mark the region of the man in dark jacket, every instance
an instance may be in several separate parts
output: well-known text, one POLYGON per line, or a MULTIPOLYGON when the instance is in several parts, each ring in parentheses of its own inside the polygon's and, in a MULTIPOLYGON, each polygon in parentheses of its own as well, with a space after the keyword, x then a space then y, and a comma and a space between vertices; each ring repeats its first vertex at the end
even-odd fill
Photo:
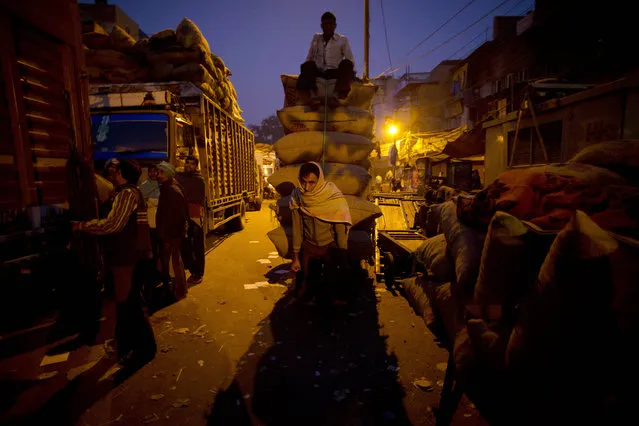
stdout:
POLYGON ((181 187, 174 179, 176 171, 173 165, 162 161, 158 166, 158 180, 160 184, 160 194, 156 218, 156 228, 161 244, 162 272, 166 280, 170 282, 170 264, 173 268, 174 278, 172 289, 173 295, 177 301, 185 298, 188 292, 185 273, 180 251, 181 244, 187 228, 188 214, 188 209, 185 197, 181 187))
POLYGON ((205 218, 204 211, 205 211, 206 187, 204 180, 198 169, 199 161, 195 156, 187 156, 185 164, 185 171, 177 175, 176 179, 182 186, 188 204, 189 216, 189 222, 188 237, 183 246, 182 255, 191 274, 187 283, 193 284, 197 284, 201 283, 204 272, 205 262, 205 248, 203 227, 205 218))
POLYGON ((139 167, 135 163, 113 159, 107 164, 108 180, 112 182, 115 188, 115 195, 107 217, 86 222, 73 222, 73 230, 104 236, 104 259, 112 274, 117 305, 115 334, 119 361, 125 366, 139 366, 154 358, 157 349, 153 331, 143 306, 143 300, 141 296, 142 281, 133 275, 139 261, 150 254, 150 240, 144 200, 136 185, 141 175, 139 167))

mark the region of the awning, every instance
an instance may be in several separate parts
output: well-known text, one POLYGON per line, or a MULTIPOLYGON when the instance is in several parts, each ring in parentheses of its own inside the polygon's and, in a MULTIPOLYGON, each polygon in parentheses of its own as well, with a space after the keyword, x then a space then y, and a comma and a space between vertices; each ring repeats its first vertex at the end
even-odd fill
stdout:
POLYGON ((442 152, 454 158, 463 158, 485 154, 485 141, 484 136, 485 134, 481 126, 476 126, 469 132, 460 135, 460 137, 453 141, 448 143, 442 152))
POLYGON ((416 159, 425 157, 430 158, 441 155, 446 146, 460 137, 464 131, 464 126, 452 129, 443 131, 408 134, 406 138, 400 141, 399 156, 399 160, 405 164, 414 165, 416 159))

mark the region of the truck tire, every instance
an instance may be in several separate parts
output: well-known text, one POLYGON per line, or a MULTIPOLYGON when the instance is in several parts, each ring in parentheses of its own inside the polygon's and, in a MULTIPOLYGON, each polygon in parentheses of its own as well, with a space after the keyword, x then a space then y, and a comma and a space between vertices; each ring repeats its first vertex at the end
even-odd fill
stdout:
POLYGON ((246 215, 246 203, 242 201, 240 208, 240 216, 236 217, 231 220, 225 225, 225 229, 229 232, 238 232, 244 229, 244 222, 246 215))

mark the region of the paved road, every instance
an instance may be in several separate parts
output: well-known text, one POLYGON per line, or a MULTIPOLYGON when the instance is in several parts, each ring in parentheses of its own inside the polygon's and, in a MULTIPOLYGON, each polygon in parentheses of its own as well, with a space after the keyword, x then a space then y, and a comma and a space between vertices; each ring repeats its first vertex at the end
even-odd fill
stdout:
MULTIPOLYGON (((272 255, 274 248, 265 234, 278 225, 266 204, 260 212, 248 212, 245 230, 221 239, 208 254, 204 282, 190 289, 188 298, 155 313, 151 318, 160 350, 154 360, 122 383, 116 383, 109 374, 114 361, 104 356, 103 345, 73 350, 65 361, 40 367, 44 353, 62 345, 63 340, 0 359, 0 392, 12 398, 5 398, 0 407, 4 413, 0 420, 8 424, 18 424, 19 419, 32 424, 96 425, 149 424, 184 425, 416 425, 435 425, 431 407, 437 406, 447 357, 445 351, 437 346, 432 335, 401 296, 395 296, 370 280, 360 284, 358 301, 354 310, 329 323, 316 307, 292 302, 286 292, 292 281, 290 274, 277 272, 287 270, 287 261, 272 255), (412 384, 423 377, 433 383, 432 391, 423 391, 412 384), (271 264, 259 263, 258 259, 269 259, 271 264)), ((455 416, 454 425, 485 425, 465 398, 455 416)), ((107 309, 103 334, 108 335, 112 328, 112 313, 107 309)))

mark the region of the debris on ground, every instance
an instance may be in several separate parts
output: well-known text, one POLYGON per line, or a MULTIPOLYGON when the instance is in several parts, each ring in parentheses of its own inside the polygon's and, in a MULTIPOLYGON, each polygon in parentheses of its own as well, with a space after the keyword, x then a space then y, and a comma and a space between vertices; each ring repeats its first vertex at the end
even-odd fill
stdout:
POLYGON ((188 407, 190 403, 190 399, 178 399, 171 405, 175 408, 181 408, 188 407))
POLYGON ((208 326, 206 324, 202 324, 192 333, 197 336, 202 337, 203 337, 205 333, 204 329, 208 326))
POLYGON ((40 380, 47 380, 54 377, 58 374, 58 371, 53 371, 51 372, 43 373, 37 376, 37 379, 40 380))
POLYGON ((438 379, 437 384, 439 387, 443 387, 444 386, 444 382, 443 380, 439 380, 438 379))
POLYGON ((185 334, 189 333, 190 329, 185 327, 183 328, 174 329, 173 331, 178 334, 185 334))
POLYGON ((271 260, 267 259, 258 259, 257 262, 263 264, 270 264, 272 263, 271 260))
POLYGON ((176 382, 176 384, 179 380, 182 373, 184 369, 184 367, 182 367, 179 371, 177 375, 176 382))
POLYGON ((254 241, 249 241, 249 244, 258 244, 259 242, 260 241, 252 240, 254 241))
POLYGON ((161 346, 160 351, 163 353, 167 353, 175 348, 173 347, 175 346, 167 345, 162 347, 161 346))
POLYGON ((200 367, 203 367, 204 365, 204 360, 198 360, 197 362, 200 367))
POLYGON ((424 377, 422 377, 412 382, 413 386, 414 386, 419 389, 426 391, 432 391, 433 389, 433 382, 428 380, 424 377))
POLYGON ((45 355, 42 360, 40 366, 44 366, 58 363, 65 362, 69 359, 70 352, 66 352, 64 353, 52 355, 45 355))
POLYGON ((70 369, 67 373, 66 376, 69 381, 73 380, 77 377, 93 368, 98 362, 98 360, 97 360, 85 364, 75 368, 70 369))
POLYGON ((151 396, 151 398, 152 400, 157 401, 164 398, 166 396, 163 394, 155 394, 151 396))
POLYGON ((99 383, 110 378, 115 374, 123 368, 120 364, 115 364, 98 380, 98 384, 99 383))
POLYGON ((338 402, 340 402, 347 398, 347 395, 350 394, 350 390, 349 389, 345 389, 343 390, 338 390, 334 391, 334 400, 338 402))
POLYGON ((159 416, 157 414, 153 413, 144 417, 142 420, 143 423, 146 424, 160 420, 159 416))
POLYGON ((447 363, 443 362, 441 362, 436 364, 436 367, 439 371, 444 372, 447 370, 447 363))

